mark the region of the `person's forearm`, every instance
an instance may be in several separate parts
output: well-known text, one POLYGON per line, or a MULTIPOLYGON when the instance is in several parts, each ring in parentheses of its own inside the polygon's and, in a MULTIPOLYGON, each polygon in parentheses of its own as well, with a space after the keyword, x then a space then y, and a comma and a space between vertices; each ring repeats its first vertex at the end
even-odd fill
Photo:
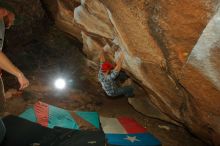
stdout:
POLYGON ((3 54, 5 53, 0 52, 0 68, 17 77, 18 77, 22 75, 22 73, 17 67, 13 65, 11 61, 7 58, 8 57, 3 54))
POLYGON ((118 72, 121 70, 123 61, 124 59, 123 55, 121 55, 116 64, 116 67, 113 69, 118 72))
POLYGON ((124 58, 123 57, 122 55, 121 55, 117 62, 118 63, 116 64, 121 66, 124 58))
POLYGON ((103 50, 100 55, 100 62, 105 62, 105 58, 103 50))
POLYGON ((121 70, 121 64, 117 64, 115 68, 113 69, 118 72, 121 70))
POLYGON ((122 66, 122 61, 124 61, 120 58, 118 61, 114 70, 118 72, 120 71, 122 66))

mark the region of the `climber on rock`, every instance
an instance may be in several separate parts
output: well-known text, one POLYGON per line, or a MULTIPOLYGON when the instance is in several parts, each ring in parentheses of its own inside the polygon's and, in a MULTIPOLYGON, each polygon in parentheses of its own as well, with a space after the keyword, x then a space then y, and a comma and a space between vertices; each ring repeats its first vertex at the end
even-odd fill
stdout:
POLYGON ((122 52, 118 58, 118 59, 116 62, 115 68, 109 61, 108 63, 105 58, 105 53, 103 50, 100 55, 100 67, 98 75, 98 79, 102 86, 108 96, 113 97, 123 96, 130 97, 134 96, 133 91, 133 89, 131 85, 123 86, 119 86, 118 84, 118 80, 125 80, 126 77, 127 79, 127 75, 125 73, 121 72, 122 65, 124 58, 124 53, 122 52))

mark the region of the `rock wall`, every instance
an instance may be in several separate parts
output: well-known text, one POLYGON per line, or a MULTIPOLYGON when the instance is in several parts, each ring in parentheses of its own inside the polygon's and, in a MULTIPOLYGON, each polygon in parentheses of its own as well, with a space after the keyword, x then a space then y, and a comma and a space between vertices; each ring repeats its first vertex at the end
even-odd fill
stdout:
POLYGON ((203 31, 198 41, 191 52, 190 56, 189 56, 186 64, 182 69, 182 73, 181 82, 187 90, 191 93, 193 97, 188 97, 190 102, 189 101, 187 107, 188 111, 183 114, 188 114, 186 121, 187 125, 197 131, 201 136, 211 137, 213 141, 219 145, 220 139, 219 141, 220 135, 220 106, 219 102, 220 92, 220 47, 220 9, 219 9, 203 31), (188 123, 192 120, 198 124, 193 126, 188 123), (207 129, 207 131, 201 131, 201 127, 207 129), (191 109, 188 107, 193 107, 191 109))
POLYGON ((219 13, 218 6, 219 2, 216 0, 186 0, 182 1, 166 0, 88 0, 56 0, 56 2, 49 0, 43 0, 51 13, 58 27, 82 41, 84 45, 83 50, 91 60, 98 63, 98 55, 103 47, 110 52, 109 58, 113 60, 117 58, 118 53, 122 51, 126 53, 123 67, 138 83, 146 89, 150 96, 145 98, 150 98, 153 104, 157 106, 159 110, 168 116, 173 120, 185 126, 191 131, 205 141, 210 144, 220 145, 220 129, 219 124, 220 114, 219 110, 220 100, 220 89, 219 84, 220 80, 219 39, 219 13), (119 45, 119 49, 114 48, 119 45))

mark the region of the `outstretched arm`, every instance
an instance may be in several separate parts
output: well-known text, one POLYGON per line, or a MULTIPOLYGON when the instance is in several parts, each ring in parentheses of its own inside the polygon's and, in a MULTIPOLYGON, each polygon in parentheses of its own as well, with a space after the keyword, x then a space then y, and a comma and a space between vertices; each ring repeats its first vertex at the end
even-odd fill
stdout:
POLYGON ((104 61, 106 60, 105 57, 103 49, 100 54, 100 63, 106 62, 104 61))
POLYGON ((125 53, 121 52, 120 56, 117 62, 116 61, 116 65, 114 69, 115 71, 120 72, 124 58, 124 54, 125 53))
POLYGON ((13 65, 11 61, 6 57, 4 53, 0 52, 0 68, 1 68, 6 71, 15 76, 16 76, 20 84, 20 90, 24 89, 25 88, 29 85, 29 82, 23 74, 17 67, 13 65))

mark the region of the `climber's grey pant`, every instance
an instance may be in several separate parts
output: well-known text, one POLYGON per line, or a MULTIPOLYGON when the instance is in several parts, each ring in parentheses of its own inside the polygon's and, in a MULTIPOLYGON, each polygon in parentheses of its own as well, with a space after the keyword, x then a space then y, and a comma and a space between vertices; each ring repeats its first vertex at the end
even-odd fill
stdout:
POLYGON ((116 96, 118 96, 123 95, 127 97, 130 97, 134 96, 133 89, 133 87, 131 86, 126 86, 122 87, 119 87, 116 91, 116 96))
POLYGON ((6 131, 3 121, 0 119, 0 143, 3 141, 6 131))

